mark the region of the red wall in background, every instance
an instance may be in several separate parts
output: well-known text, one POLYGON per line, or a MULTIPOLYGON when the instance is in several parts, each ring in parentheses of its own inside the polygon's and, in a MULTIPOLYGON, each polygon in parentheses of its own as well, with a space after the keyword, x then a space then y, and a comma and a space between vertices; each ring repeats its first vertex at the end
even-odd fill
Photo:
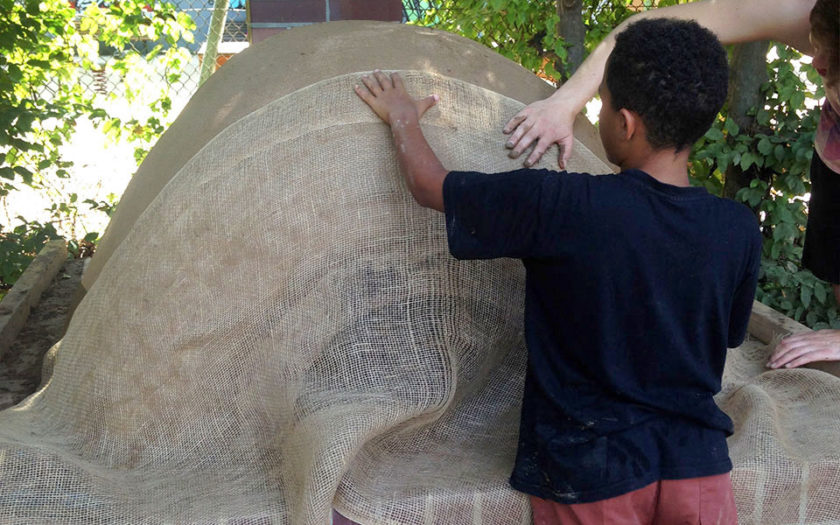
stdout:
POLYGON ((247 5, 248 12, 249 38, 252 45, 284 29, 321 22, 343 20, 359 20, 402 21, 402 0, 248 0, 247 5))

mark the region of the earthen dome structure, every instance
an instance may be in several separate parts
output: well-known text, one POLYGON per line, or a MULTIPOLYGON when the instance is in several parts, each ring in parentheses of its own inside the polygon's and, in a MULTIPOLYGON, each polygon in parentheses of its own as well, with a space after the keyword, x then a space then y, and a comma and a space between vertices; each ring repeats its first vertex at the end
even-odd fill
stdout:
MULTIPOLYGON (((0 523, 281 523, 312 525, 328 523, 333 508, 363 524, 530 524, 528 500, 506 484, 515 453, 526 352, 522 334, 524 271, 516 260, 458 262, 448 255, 443 216, 416 205, 402 182, 387 127, 352 93, 360 74, 376 68, 401 71, 410 92, 418 96, 435 93, 442 99, 423 119, 424 132, 448 168, 498 172, 522 166, 504 150, 501 128, 523 105, 551 93, 544 81, 482 46, 447 33, 395 24, 338 22, 291 30, 267 40, 231 60, 204 85, 146 159, 129 186, 85 278, 86 292, 61 343, 50 352, 41 389, 18 405, 0 413, 0 523)), ((752 339, 730 353, 719 402, 736 423, 730 443, 736 499, 742 523, 831 523, 840 513, 840 378, 815 370, 764 371, 767 346, 752 339)), ((610 172, 592 126, 580 118, 571 171, 610 172)), ((557 152, 544 156, 543 167, 554 167, 557 152)))

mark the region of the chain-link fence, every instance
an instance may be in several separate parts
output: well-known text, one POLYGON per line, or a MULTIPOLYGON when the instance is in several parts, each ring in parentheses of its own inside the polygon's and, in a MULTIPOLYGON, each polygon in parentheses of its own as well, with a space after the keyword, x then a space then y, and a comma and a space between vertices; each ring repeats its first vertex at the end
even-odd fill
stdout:
POLYGON ((414 22, 423 19, 425 13, 431 6, 429 1, 425 0, 403 0, 403 22, 414 22))
MULTIPOLYGON (((201 62, 205 52, 214 6, 214 0, 174 0, 175 7, 189 15, 195 24, 194 41, 181 43, 190 53, 190 60, 183 68, 182 74, 175 80, 166 80, 174 96, 188 99, 198 88, 200 76, 201 62)), ((229 4, 227 8, 224 27, 218 53, 217 63, 221 63, 246 47, 249 40, 245 0, 228 0, 229 4)), ((92 91, 101 94, 119 93, 122 81, 119 75, 108 73, 107 61, 111 58, 105 52, 102 56, 100 68, 83 76, 81 80, 83 86, 92 91)), ((402 22, 415 22, 422 19, 427 11, 432 7, 432 0, 403 0, 402 22)), ((656 4, 656 0, 633 0, 630 4, 631 8, 640 9, 648 8, 656 4)), ((150 50, 153 43, 139 41, 132 44, 133 48, 142 54, 150 50)), ((82 18, 85 7, 96 0, 78 0, 76 6, 82 18)), ((160 70, 159 74, 162 80, 167 78, 167 72, 160 70)))
MULTIPOLYGON (((189 63, 185 64, 182 73, 178 79, 170 82, 170 89, 175 96, 189 98, 199 86, 201 61, 205 53, 214 7, 214 0, 173 0, 176 7, 191 18, 195 24, 194 42, 180 42, 192 54, 189 63)), ((222 36, 218 51, 219 63, 247 47, 248 39, 247 17, 245 0, 229 0, 222 36)), ((119 93, 122 83, 118 74, 109 73, 107 61, 113 57, 104 52, 101 58, 99 68, 82 76, 81 81, 82 85, 92 92, 104 95, 119 93)), ((413 22, 421 19, 431 4, 425 0, 403 0, 403 22, 413 22)), ((130 46, 136 51, 142 54, 147 52, 154 46, 151 42, 136 41, 130 46)), ((85 9, 96 0, 78 0, 75 5, 81 19, 84 15, 85 9)), ((162 79, 166 77, 166 71, 159 72, 162 79)))
MULTIPOLYGON (((213 0, 173 0, 176 8, 190 17, 195 25, 193 42, 182 41, 178 44, 188 50, 190 58, 183 66, 181 74, 177 79, 171 79, 166 71, 161 69, 156 72, 161 82, 168 82, 171 94, 179 98, 188 98, 197 90, 199 83, 201 62, 206 49, 214 6, 213 0)), ((248 41, 245 0, 229 0, 221 39, 218 50, 218 63, 245 48, 248 41)), ((82 86, 94 93, 105 95, 119 93, 122 86, 122 79, 120 75, 109 71, 108 62, 115 56, 106 49, 101 49, 98 69, 83 74, 80 80, 82 86)), ((130 48, 144 56, 158 43, 139 40, 131 43, 130 48)), ((75 4, 79 14, 77 23, 82 24, 86 7, 95 0, 80 0, 75 4)))

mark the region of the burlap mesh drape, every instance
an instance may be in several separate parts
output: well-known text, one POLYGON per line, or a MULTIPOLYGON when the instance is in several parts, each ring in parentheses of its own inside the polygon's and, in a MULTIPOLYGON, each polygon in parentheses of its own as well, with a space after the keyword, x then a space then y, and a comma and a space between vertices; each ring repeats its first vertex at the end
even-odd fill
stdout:
MULTIPOLYGON (((527 501, 505 483, 514 457, 525 353, 522 337, 523 271, 517 260, 458 262, 448 256, 442 216, 414 204, 399 175, 388 130, 353 93, 356 74, 331 76, 281 96, 224 127, 169 177, 116 246, 73 317, 67 335, 52 355, 42 389, 18 406, 0 413, 0 523, 328 523, 332 506, 364 524, 519 524, 530 522, 527 501)), ((764 372, 764 346, 751 341, 731 352, 720 402, 737 424, 731 443, 737 504, 743 523, 834 523, 840 514, 840 379, 814 370, 764 372)), ((438 93, 442 101, 423 118, 424 131, 448 168, 493 171, 518 168, 501 146, 500 127, 523 103, 464 81, 425 71, 405 71, 406 84, 415 95, 438 93)), ((610 169, 580 142, 570 169, 606 172, 610 169)))

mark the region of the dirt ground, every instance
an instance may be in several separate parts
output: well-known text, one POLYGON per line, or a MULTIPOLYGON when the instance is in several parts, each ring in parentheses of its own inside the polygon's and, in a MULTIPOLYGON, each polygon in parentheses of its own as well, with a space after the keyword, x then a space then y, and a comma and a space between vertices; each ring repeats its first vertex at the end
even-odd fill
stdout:
POLYGON ((17 404, 37 389, 41 379, 41 367, 44 354, 63 336, 69 310, 75 293, 80 284, 82 273, 86 259, 73 259, 67 261, 59 270, 49 287, 45 290, 37 307, 32 310, 24 327, 10 348, 0 359, 0 410, 17 404))

